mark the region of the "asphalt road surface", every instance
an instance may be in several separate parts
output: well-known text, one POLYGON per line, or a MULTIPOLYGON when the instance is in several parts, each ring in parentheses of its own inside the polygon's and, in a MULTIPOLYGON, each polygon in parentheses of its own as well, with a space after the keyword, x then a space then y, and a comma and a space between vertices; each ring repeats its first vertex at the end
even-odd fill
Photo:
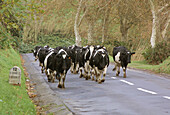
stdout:
POLYGON ((72 112, 77 115, 170 115, 170 79, 157 75, 141 71, 130 69, 127 70, 127 78, 123 78, 123 74, 122 69, 119 77, 115 77, 116 73, 112 71, 114 65, 110 64, 107 73, 105 83, 99 84, 96 81, 86 80, 83 78, 79 78, 79 74, 72 74, 69 70, 66 77, 65 85, 66 89, 61 89, 57 88, 58 83, 57 79, 54 84, 47 82, 47 77, 41 73, 38 61, 36 63, 32 54, 25 54, 24 59, 30 62, 42 76, 40 76, 44 78, 44 82, 46 82, 55 93, 59 93, 60 97, 72 112))

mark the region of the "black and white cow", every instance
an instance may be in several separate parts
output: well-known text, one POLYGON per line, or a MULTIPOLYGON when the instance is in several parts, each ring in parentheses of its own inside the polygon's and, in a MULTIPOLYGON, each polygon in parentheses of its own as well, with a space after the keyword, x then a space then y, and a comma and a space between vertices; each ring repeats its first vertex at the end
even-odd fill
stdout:
POLYGON ((84 60, 83 59, 84 63, 84 69, 85 75, 83 76, 87 79, 85 80, 91 79, 90 75, 91 77, 91 67, 89 63, 90 63, 90 59, 92 58, 93 51, 95 50, 95 46, 91 45, 89 45, 83 48, 85 49, 84 60))
POLYGON ((83 48, 75 45, 71 45, 73 46, 69 46, 68 49, 68 53, 71 58, 71 68, 70 69, 71 73, 77 74, 79 70, 79 60, 78 62, 79 58, 79 53, 81 50, 83 48))
POLYGON ((118 47, 114 47, 113 50, 113 57, 115 64, 115 68, 113 68, 113 72, 115 70, 117 70, 116 75, 117 76, 119 76, 120 72, 120 65, 123 69, 124 74, 123 77, 126 78, 126 70, 128 63, 131 63, 131 55, 134 54, 135 54, 135 52, 131 52, 126 48, 124 46, 120 46, 118 47))
POLYGON ((109 65, 109 57, 106 49, 104 48, 106 47, 99 46, 101 47, 96 47, 90 60, 90 65, 92 68, 92 80, 94 80, 94 76, 96 76, 96 81, 99 83, 101 83, 105 81, 106 72, 109 65), (101 77, 103 73, 103 78, 101 78, 101 77))
POLYGON ((55 65, 55 69, 57 73, 56 72, 56 77, 59 77, 57 78, 59 81, 58 87, 61 88, 65 88, 65 85, 64 84, 67 72, 69 69, 71 65, 71 57, 68 55, 67 50, 68 49, 60 49, 56 55, 55 57, 56 61, 55 65))
POLYGON ((45 58, 44 63, 45 72, 47 76, 48 80, 48 82, 54 82, 56 73, 55 66, 55 62, 56 64, 55 60, 56 62, 55 57, 56 53, 57 55, 57 51, 55 50, 51 50, 47 55, 45 58))
POLYGON ((34 50, 32 50, 32 51, 35 58, 35 62, 38 58, 38 54, 41 48, 44 48, 41 46, 35 46, 34 50))

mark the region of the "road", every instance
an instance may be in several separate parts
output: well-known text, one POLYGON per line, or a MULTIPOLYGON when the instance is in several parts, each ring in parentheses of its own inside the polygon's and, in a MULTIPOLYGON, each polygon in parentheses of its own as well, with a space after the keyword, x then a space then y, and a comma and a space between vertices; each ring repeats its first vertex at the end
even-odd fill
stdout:
POLYGON ((45 74, 40 73, 40 68, 38 62, 39 61, 35 62, 32 54, 24 54, 24 60, 28 61, 28 62, 37 69, 34 71, 39 71, 39 73, 44 80, 55 93, 57 93, 67 106, 74 114, 79 115, 170 115, 170 79, 157 75, 149 73, 142 71, 130 69, 127 70, 127 78, 123 78, 122 69, 119 77, 115 77, 115 72, 111 71, 114 65, 110 64, 108 69, 105 82, 101 84, 90 80, 86 80, 83 78, 79 78, 77 74, 73 74, 68 71, 65 84, 66 89, 61 89, 57 88, 58 81, 56 79, 55 83, 51 83, 47 82, 47 78, 46 78, 45 74))

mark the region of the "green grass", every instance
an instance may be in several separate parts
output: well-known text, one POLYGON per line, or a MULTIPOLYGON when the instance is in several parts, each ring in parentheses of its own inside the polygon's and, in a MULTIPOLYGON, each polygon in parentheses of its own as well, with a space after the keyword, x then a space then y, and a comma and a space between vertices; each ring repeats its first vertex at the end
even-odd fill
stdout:
POLYGON ((170 74, 170 55, 164 62, 158 65, 151 65, 146 63, 148 62, 144 61, 131 61, 133 62, 129 64, 128 67, 131 67, 139 69, 150 70, 157 73, 163 73, 170 74))
POLYGON ((0 49, 0 114, 3 115, 9 114, 14 115, 35 115, 36 113, 35 107, 28 95, 26 91, 25 80, 25 78, 19 54, 14 49, 10 48, 5 50, 0 49), (11 85, 8 83, 9 77, 9 73, 10 69, 14 66, 17 66, 21 68, 22 72, 21 79, 21 86, 15 86, 11 85))

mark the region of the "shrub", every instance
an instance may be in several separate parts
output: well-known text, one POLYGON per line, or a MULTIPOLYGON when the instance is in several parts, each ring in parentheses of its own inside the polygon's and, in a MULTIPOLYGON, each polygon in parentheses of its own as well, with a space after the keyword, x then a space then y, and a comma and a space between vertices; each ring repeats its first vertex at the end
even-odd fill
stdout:
POLYGON ((151 64, 157 64, 161 63, 166 59, 167 59, 169 55, 170 57, 170 44, 169 44, 165 42, 161 42, 157 44, 156 44, 155 48, 148 47, 150 48, 146 49, 147 50, 143 53, 142 54, 147 62, 151 64))

